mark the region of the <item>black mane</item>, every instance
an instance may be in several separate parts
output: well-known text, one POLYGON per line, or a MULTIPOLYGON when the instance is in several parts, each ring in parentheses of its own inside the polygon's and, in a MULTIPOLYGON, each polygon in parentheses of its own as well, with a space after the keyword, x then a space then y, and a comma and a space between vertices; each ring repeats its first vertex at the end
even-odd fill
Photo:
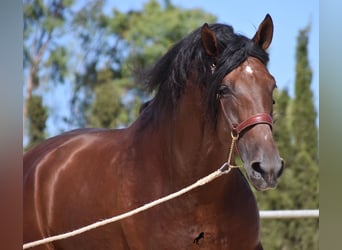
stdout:
POLYGON ((147 76, 146 81, 147 87, 150 92, 156 91, 155 97, 145 107, 142 113, 144 122, 152 122, 157 121, 160 114, 166 113, 171 116, 184 89, 191 72, 198 77, 194 81, 205 88, 203 99, 204 103, 206 103, 208 116, 215 125, 218 107, 218 103, 216 97, 218 90, 224 76, 237 67, 246 60, 248 56, 256 57, 266 65, 269 59, 267 52, 243 35, 235 34, 232 27, 224 24, 213 24, 209 26, 211 30, 215 32, 218 41, 218 45, 221 52, 219 56, 215 57, 211 57, 206 54, 202 46, 201 39, 201 28, 197 29, 176 44, 162 57, 157 62, 147 76), (215 63, 216 69, 212 75, 211 67, 215 63))

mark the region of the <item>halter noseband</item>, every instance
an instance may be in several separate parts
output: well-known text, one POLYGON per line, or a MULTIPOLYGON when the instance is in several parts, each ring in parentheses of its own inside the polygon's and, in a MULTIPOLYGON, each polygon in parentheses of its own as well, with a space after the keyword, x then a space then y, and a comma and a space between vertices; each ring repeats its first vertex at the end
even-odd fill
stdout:
MULTIPOLYGON (((252 116, 238 124, 233 124, 232 126, 231 135, 232 139, 230 148, 227 161, 226 163, 228 166, 228 168, 239 168, 239 166, 233 165, 231 163, 231 158, 235 143, 238 141, 240 133, 249 128, 255 125, 260 124, 268 124, 272 130, 273 124, 273 120, 271 116, 269 114, 265 113, 259 113, 252 116)), ((223 113, 228 123, 229 123, 229 119, 224 107, 222 100, 222 98, 220 98, 220 102, 223 113)))
POLYGON ((232 131, 235 135, 239 135, 241 132, 250 127, 259 124, 268 124, 271 128, 272 130, 273 122, 272 118, 269 114, 265 113, 259 113, 254 115, 240 123, 236 125, 233 125, 233 127, 232 131))
MULTIPOLYGON (((271 116, 269 114, 265 113, 259 113, 252 116, 238 124, 233 124, 232 130, 232 134, 235 136, 239 136, 241 132, 247 129, 252 126, 259 124, 268 124, 271 128, 272 130, 273 124, 273 120, 271 116)), ((229 124, 229 119, 227 114, 224 108, 224 106, 221 98, 220 97, 220 102, 222 110, 227 121, 229 124)))

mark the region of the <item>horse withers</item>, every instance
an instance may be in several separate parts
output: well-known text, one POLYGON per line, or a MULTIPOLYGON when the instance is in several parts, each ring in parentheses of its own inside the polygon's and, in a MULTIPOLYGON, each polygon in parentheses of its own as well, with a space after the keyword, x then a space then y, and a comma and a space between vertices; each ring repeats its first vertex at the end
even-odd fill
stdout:
MULTIPOLYGON (((24 154, 24 213, 23 218, 24 242, 29 242, 70 231, 131 210, 183 188, 214 171, 226 161, 232 137, 237 139, 234 154, 239 153, 249 181, 258 191, 274 188, 284 166, 272 137, 273 90, 276 86, 274 79, 267 69, 268 55, 266 51, 271 42, 273 34, 273 21, 267 14, 252 39, 235 33, 231 26, 220 24, 204 25, 177 43, 158 61, 147 77, 147 86, 150 91, 155 91, 155 96, 142 110, 136 121, 127 129, 78 129, 49 139, 24 154)), ((255 199, 246 179, 239 169, 232 169, 230 173, 172 200, 123 220, 65 239, 38 246, 33 249, 203 249, 258 250, 262 249, 259 237, 259 214, 255 199)))

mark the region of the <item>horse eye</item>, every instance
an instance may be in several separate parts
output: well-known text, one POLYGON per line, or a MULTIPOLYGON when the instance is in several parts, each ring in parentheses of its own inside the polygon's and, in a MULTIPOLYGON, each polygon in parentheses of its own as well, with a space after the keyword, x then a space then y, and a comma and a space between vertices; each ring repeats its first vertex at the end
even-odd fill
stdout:
POLYGON ((223 97, 227 96, 227 95, 231 94, 231 90, 228 86, 224 85, 221 85, 219 91, 219 95, 223 97))
POLYGON ((275 100, 272 100, 273 105, 275 105, 276 101, 275 103, 275 100))

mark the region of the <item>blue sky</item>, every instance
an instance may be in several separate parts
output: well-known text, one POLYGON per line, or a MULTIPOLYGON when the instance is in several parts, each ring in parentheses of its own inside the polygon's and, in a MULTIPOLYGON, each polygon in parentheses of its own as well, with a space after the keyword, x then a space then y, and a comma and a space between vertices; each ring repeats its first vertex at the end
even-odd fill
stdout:
MULTIPOLYGON (((172 0, 173 4, 179 7, 186 8, 200 8, 218 17, 218 22, 232 25, 235 31, 251 38, 255 33, 258 26, 268 12, 271 15, 274 23, 274 34, 272 43, 269 50, 270 54, 269 70, 276 79, 277 83, 279 89, 287 89, 292 97, 294 96, 295 64, 295 58, 296 38, 300 29, 305 28, 309 23, 311 26, 311 30, 309 38, 309 55, 310 65, 313 71, 312 89, 314 93, 315 105, 318 113, 319 101, 319 49, 318 45, 319 37, 319 0, 302 0, 296 1, 292 0, 282 1, 252 0, 237 1, 225 0, 213 0, 209 1, 189 0, 172 0)), ((53 96, 59 95, 62 98, 50 98, 44 101, 56 115, 48 119, 47 126, 47 132, 50 137, 61 132, 61 130, 69 130, 70 128, 58 123, 58 119, 68 114, 67 107, 68 99, 71 96, 70 89, 63 87, 58 87, 54 92, 53 96)), ((114 7, 122 11, 135 10, 142 9, 143 5, 148 0, 127 0, 123 1, 109 1, 109 6, 108 13, 114 7)), ((159 0, 161 3, 165 1, 159 0)))
MULTIPOLYGON (((312 88, 314 92, 316 106, 318 107, 319 56, 319 49, 318 45, 319 35, 319 0, 302 0, 296 1, 292 0, 282 1, 252 0, 237 1, 225 0, 197 1, 195 0, 171 0, 174 5, 185 8, 200 8, 218 17, 218 22, 232 25, 236 32, 251 37, 254 35, 258 26, 268 12, 271 15, 274 23, 274 35, 270 51, 270 60, 269 67, 270 71, 276 78, 278 87, 281 89, 287 88, 292 97, 294 93, 295 65, 295 58, 296 38, 300 29, 304 28, 310 23, 311 29, 309 40, 309 58, 313 73, 313 77, 312 88)), ((146 0, 126 0, 119 4, 109 4, 123 11, 134 9, 141 9, 146 0)))

